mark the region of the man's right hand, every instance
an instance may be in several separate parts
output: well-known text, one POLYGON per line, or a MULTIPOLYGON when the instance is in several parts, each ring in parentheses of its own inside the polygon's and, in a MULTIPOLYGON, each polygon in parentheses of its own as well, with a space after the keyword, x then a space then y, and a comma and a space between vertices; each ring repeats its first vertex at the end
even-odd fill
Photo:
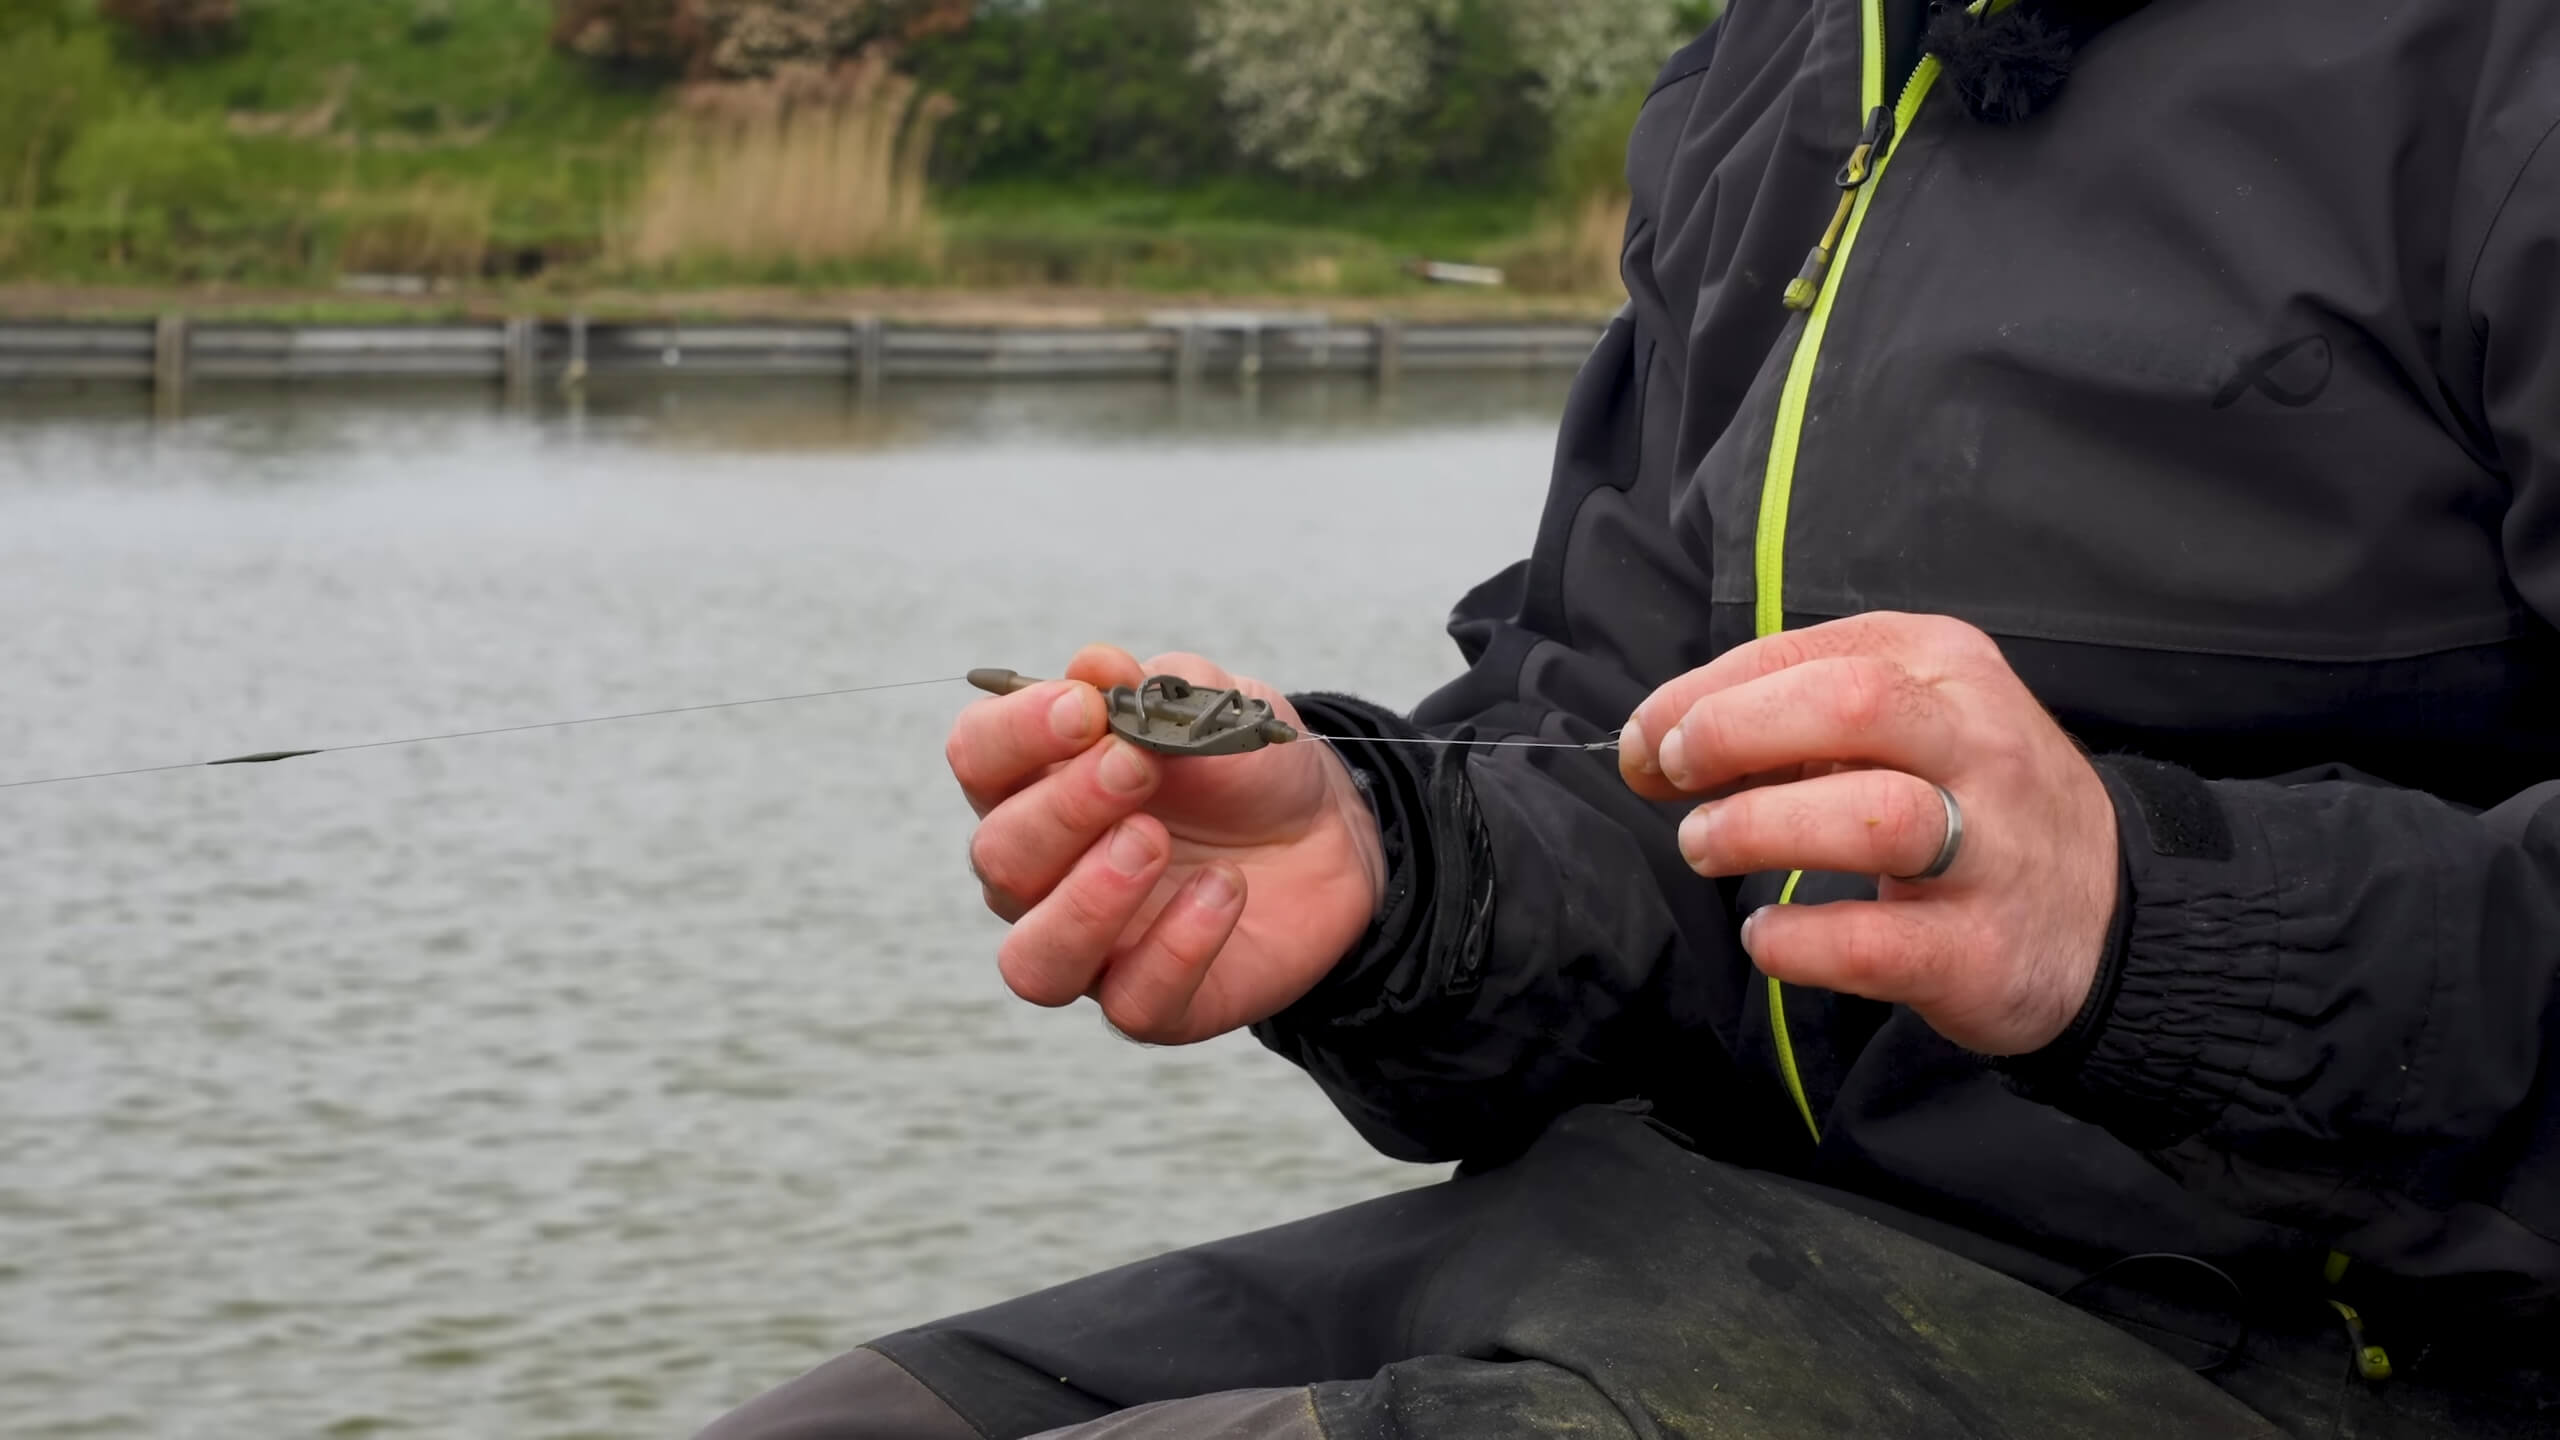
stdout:
POLYGON ((1266 700, 1281 719, 1304 728, 1284 696, 1193 656, 1168 655, 1142 666, 1124 650, 1094 646, 1076 656, 1064 680, 974 704, 959 717, 946 748, 951 769, 981 821, 968 852, 990 909, 1013 925, 998 958, 1007 985, 1025 1000, 1056 1008, 1090 996, 1120 1032, 1145 1043, 1188 1045, 1270 1017, 1311 991, 1366 930, 1384 893, 1384 860, 1376 822, 1338 755, 1323 741, 1300 741, 1233 757, 1167 759, 1111 735, 1101 692, 1161 673, 1266 700))

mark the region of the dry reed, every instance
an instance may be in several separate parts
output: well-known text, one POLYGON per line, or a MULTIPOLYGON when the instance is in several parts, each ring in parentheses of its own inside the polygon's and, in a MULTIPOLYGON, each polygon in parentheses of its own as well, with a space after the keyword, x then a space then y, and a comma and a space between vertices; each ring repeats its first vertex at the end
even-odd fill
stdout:
POLYGON ((824 72, 802 68, 759 81, 689 87, 661 123, 622 241, 626 261, 649 269, 696 261, 816 263, 891 258, 931 260, 937 242, 926 198, 926 172, 935 130, 952 108, 945 96, 919 96, 917 84, 874 54, 824 72))

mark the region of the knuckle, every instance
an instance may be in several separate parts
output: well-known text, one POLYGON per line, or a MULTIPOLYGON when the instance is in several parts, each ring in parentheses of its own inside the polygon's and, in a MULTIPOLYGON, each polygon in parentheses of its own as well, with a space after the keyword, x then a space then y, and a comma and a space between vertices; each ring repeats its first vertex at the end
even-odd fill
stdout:
POLYGON ((1154 1004, 1134 997, 1125 989, 1104 996, 1100 1006, 1108 1023, 1126 1038, 1142 1044, 1164 1044, 1171 1039, 1171 1029, 1154 1004))
POLYGON ((1829 705, 1834 720, 1848 731, 1861 732, 1874 728, 1885 716, 1892 703, 1893 682, 1881 666, 1870 664, 1851 664, 1839 667, 1830 686, 1829 705))
POLYGON ((1929 935, 1914 934, 1899 938, 1897 970, 1903 979, 1902 990, 1915 998, 1942 997, 1952 992, 1952 983, 1965 955, 1976 953, 1968 939, 1946 944, 1929 935))
POLYGON ((1712 821, 1707 831, 1708 860, 1725 863, 1746 862, 1766 850, 1765 798, 1757 793, 1745 792, 1717 802, 1707 809, 1712 821))
POLYGON ((2001 653, 1996 642, 1979 627, 1952 617, 1931 616, 1923 633, 1930 648, 1959 661, 1975 664, 1999 660, 2001 653))
POLYGON ((2032 735, 2019 727, 2002 727, 1991 731, 1983 743, 1985 752, 1998 772, 2010 774, 2032 773, 2030 768, 2039 757, 2032 735))
POLYGON ((1117 908, 1104 883, 1092 875, 1079 875, 1053 892, 1047 903, 1055 907, 1061 925, 1078 936, 1090 938, 1104 935, 1118 928, 1117 908))
POLYGON ((990 891, 1010 895, 1027 894, 1032 888, 1020 863, 1018 849, 1003 843, 1001 837, 989 838, 994 825, 983 825, 973 834, 968 853, 971 871, 990 891))
POLYGON ((999 973, 1007 987, 1019 998, 1036 1005, 1051 1007, 1067 1002, 1056 994, 1058 988, 1050 967, 1043 964, 1017 930, 999 950, 998 963, 999 973))
POLYGON ((965 788, 980 788, 982 781, 977 763, 977 747, 971 743, 968 727, 964 725, 955 726, 947 738, 944 748, 946 764, 958 782, 965 788))
POLYGON ((1860 625, 1856 632, 1856 653, 1894 652, 1913 643, 1927 617, 1913 612, 1890 610, 1873 612, 1857 618, 1860 625))
POLYGON ((1100 773, 1120 746, 1101 743, 1084 754, 1072 771, 1071 781, 1057 785, 1056 792, 1044 818, 1065 833, 1086 834, 1100 830, 1129 811, 1135 801, 1116 797, 1105 787, 1100 773))
POLYGON ((1785 631, 1758 642, 1763 646, 1762 655, 1766 672, 1773 672, 1796 668, 1820 657, 1824 653, 1814 631, 1785 631))
POLYGON ((1710 758, 1731 754, 1735 747, 1727 743, 1728 707, 1720 703, 1718 696, 1709 696, 1690 706, 1680 717, 1676 726, 1682 736, 1689 771, 1700 771, 1710 758))
POLYGON ((1676 682, 1655 692, 1633 717, 1657 752, 1663 738, 1678 730, 1688 737, 1688 721, 1703 700, 1696 696, 1697 687, 1692 683, 1676 682))
POLYGON ((1835 956, 1843 981, 1853 988, 1867 988, 1891 974, 1899 966, 1900 956, 1892 936, 1880 926, 1864 923, 1845 924, 1835 943, 1835 956))
POLYGON ((1060 837, 1090 833, 1104 823, 1107 817, 1102 812, 1102 798, 1093 758, 1087 757, 1083 762, 1050 778, 1038 791, 1038 804, 1023 817, 1044 836, 1060 837))
POLYGON ((1879 776, 1874 802, 1880 848, 1887 855, 1900 857, 1918 852, 1925 844, 1932 852, 1943 837, 1932 833, 1932 823, 1943 825, 1943 809, 1926 783, 1909 777, 1879 776))
POLYGON ((1821 844, 1826 828, 1826 809, 1817 795, 1804 794, 1802 786, 1788 786, 1765 804, 1752 807, 1752 839, 1759 844, 1781 843, 1798 852, 1821 844))

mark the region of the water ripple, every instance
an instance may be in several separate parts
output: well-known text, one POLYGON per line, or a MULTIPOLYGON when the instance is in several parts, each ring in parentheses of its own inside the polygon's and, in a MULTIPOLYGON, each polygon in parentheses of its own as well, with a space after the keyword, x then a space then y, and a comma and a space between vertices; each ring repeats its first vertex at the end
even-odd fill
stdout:
MULTIPOLYGON (((940 735, 966 692, 921 692, 34 790, 0 800, 0 1410, 11 1433, 67 1437, 681 1437, 721 1408, 873 1334, 1189 1242, 1292 1218, 1432 1177, 1369 1154, 1304 1080, 1247 1039, 1155 1052, 1006 997, 960 856, 969 820, 940 768, 940 735)), ((17 410, 0 447, 0 753, 12 773, 51 773, 943 673, 973 664, 1050 665, 1088 639, 1207 650, 1272 678, 1412 701, 1453 663, 1439 624, 1452 598, 1525 548, 1539 505, 1556 385, 1479 380, 1378 406, 1363 388, 1204 397, 1188 410, 1128 387, 907 396, 896 424, 749 444, 787 412, 772 396, 601 399, 582 425, 508 418, 482 401, 251 399, 164 430, 102 401, 17 410), (1299 597, 1317 572, 1325 602, 1160 608, 1158 593, 1299 597)))

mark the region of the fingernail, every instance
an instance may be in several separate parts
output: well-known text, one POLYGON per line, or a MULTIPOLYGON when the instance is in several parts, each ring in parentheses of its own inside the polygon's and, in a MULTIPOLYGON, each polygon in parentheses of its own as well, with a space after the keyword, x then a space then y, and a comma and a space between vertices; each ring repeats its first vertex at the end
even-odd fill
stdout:
POLYGON ((1689 778, 1689 768, 1686 763, 1684 737, 1681 729, 1676 727, 1661 740, 1657 758, 1660 772, 1675 785, 1686 785, 1689 778))
POLYGON ((1117 795, 1132 794, 1144 788, 1150 779, 1149 767, 1144 759, 1133 746, 1115 743, 1100 765, 1099 779, 1106 790, 1117 795))
POLYGON ((1647 735, 1639 722, 1631 719, 1621 733, 1620 746, 1622 753, 1633 758, 1639 773, 1650 774, 1657 772, 1656 759, 1650 749, 1647 735))
POLYGON ((1201 907, 1212 910, 1223 910, 1232 906, 1237 900, 1240 891, 1225 870, 1213 867, 1202 871, 1195 889, 1195 899, 1201 907))
POLYGON ((1049 715, 1053 730, 1061 739, 1069 741, 1083 740, 1092 733, 1092 715, 1090 706, 1081 688, 1063 693, 1053 705, 1049 715))
POLYGON ((1693 868, 1704 863, 1710 835, 1711 823, 1709 810, 1703 806, 1684 819, 1679 829, 1678 842, 1683 856, 1693 868))
POLYGON ((1107 859, 1114 869, 1123 875, 1133 877, 1144 873, 1154 862, 1157 852, 1151 839, 1134 826, 1122 826, 1114 834, 1109 843, 1107 859))
POLYGON ((1764 907, 1751 913, 1742 923, 1739 934, 1740 941, 1744 949, 1756 959, 1755 934, 1768 908, 1764 907))

